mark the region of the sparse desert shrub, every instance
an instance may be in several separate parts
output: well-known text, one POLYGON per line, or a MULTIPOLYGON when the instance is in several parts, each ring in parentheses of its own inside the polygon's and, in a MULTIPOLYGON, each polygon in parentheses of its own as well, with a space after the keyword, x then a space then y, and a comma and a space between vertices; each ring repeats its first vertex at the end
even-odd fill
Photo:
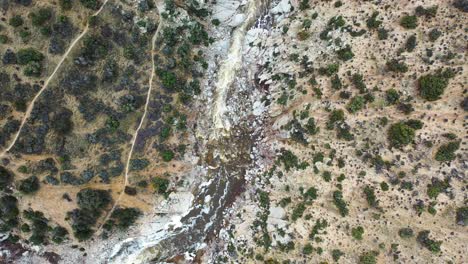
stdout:
POLYGON ((450 188, 451 187, 449 181, 449 179, 447 178, 442 181, 437 178, 432 178, 431 183, 427 185, 427 193, 430 199, 437 199, 438 195, 443 192, 446 192, 448 188, 450 188))
POLYGON ((164 149, 166 150, 162 150, 160 153, 161 156, 163 161, 168 162, 172 161, 172 159, 173 159, 175 155, 173 151, 169 149, 164 149))
POLYGON ((427 18, 432 18, 436 16, 438 10, 438 6, 436 5, 434 6, 428 7, 426 8, 422 6, 417 6, 415 10, 415 14, 418 16, 424 16, 427 18))
POLYGON ((53 228, 51 234, 51 239, 54 243, 59 244, 60 244, 65 240, 68 233, 67 229, 61 226, 57 226, 53 228))

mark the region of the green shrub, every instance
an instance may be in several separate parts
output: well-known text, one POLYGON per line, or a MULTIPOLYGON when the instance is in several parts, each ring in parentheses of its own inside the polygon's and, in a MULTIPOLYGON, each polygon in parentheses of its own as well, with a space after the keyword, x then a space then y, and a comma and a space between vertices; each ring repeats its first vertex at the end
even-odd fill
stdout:
POLYGON ((118 208, 113 211, 111 218, 117 226, 119 229, 124 230, 128 229, 131 225, 133 225, 136 220, 141 214, 140 210, 136 208, 118 208))
POLYGON ((384 28, 379 28, 378 31, 378 39, 380 40, 384 40, 388 39, 388 30, 387 30, 384 28))
POLYGON ((440 99, 446 88, 448 86, 449 80, 452 75, 440 71, 435 74, 428 74, 423 76, 419 78, 419 88, 421 97, 429 101, 434 101, 440 99))
POLYGON ((372 251, 370 252, 366 252, 360 255, 359 260, 359 264, 376 264, 377 262, 376 257, 378 254, 378 252, 372 251))
POLYGON ((334 191, 333 194, 334 204, 338 209, 340 213, 341 216, 344 217, 348 215, 349 211, 346 203, 343 199, 343 195, 341 191, 334 191))
POLYGON ((443 181, 436 178, 432 178, 432 182, 431 183, 427 185, 427 195, 432 199, 437 199, 438 195, 442 192, 446 192, 447 189, 451 187, 448 179, 444 179, 443 181))
POLYGON ((73 5, 73 0, 59 0, 59 4, 61 8, 61 9, 66 10, 71 10, 71 9, 73 5))
POLYGON ((392 147, 397 147, 397 148, 405 146, 411 143, 413 140, 415 136, 415 132, 413 128, 402 122, 398 122, 390 126, 389 130, 388 131, 388 139, 392 147))
POLYGON ((356 73, 351 76, 351 81, 356 88, 361 92, 359 93, 365 93, 365 92, 367 88, 363 80, 363 76, 360 74, 359 74, 356 73))
POLYGON ((5 190, 11 183, 13 179, 14 178, 12 173, 7 170, 7 169, 2 166, 0 166, 0 190, 5 190))
POLYGON ((34 26, 41 26, 43 25, 52 18, 52 9, 50 8, 41 8, 36 12, 34 12, 30 14, 31 19, 33 27, 34 26))
POLYGON ((305 212, 306 207, 304 202, 302 202, 298 204, 293 210, 291 218, 294 222, 295 221, 303 216, 304 210, 305 212))
POLYGON ((412 15, 413 16, 407 15, 406 15, 402 17, 400 21, 400 25, 406 29, 415 29, 418 25, 418 20, 416 16, 412 15))
POLYGON ((398 233, 401 238, 410 238, 414 236, 414 233, 412 229, 410 228, 402 228, 400 229, 399 229, 398 233))
POLYGON ((414 50, 417 44, 416 37, 416 35, 411 35, 413 36, 410 36, 407 40, 405 44, 405 47, 406 51, 411 52, 414 50))
POLYGON ((0 37, 0 44, 6 44, 8 41, 8 37, 5 35, 1 34, 0 37))
POLYGON ((98 0, 80 0, 81 4, 85 7, 92 10, 98 10, 100 8, 101 4, 98 0))
POLYGON ((433 42, 437 40, 442 34, 442 32, 436 28, 434 29, 432 29, 429 33, 429 40, 433 42))
POLYGON ((337 73, 339 69, 339 65, 337 64, 330 64, 325 67, 323 67, 319 68, 319 73, 323 75, 330 76, 331 76, 337 73))
POLYGON ((410 119, 406 121, 405 124, 406 125, 414 129, 415 130, 422 129, 422 128, 424 124, 422 121, 413 119, 410 119))
POLYGON ((464 207, 457 208, 456 213, 456 222, 458 225, 467 226, 468 224, 468 206, 464 206, 464 207))
POLYGON ((377 19, 377 17, 379 14, 379 12, 374 12, 371 17, 367 19, 366 24, 369 29, 375 29, 379 27, 382 23, 382 21, 377 19))
POLYGON ((162 151, 161 152, 160 154, 163 160, 163 161, 168 162, 169 162, 173 159, 175 154, 174 153, 172 150, 167 149, 162 151))
POLYGON ((337 51, 338 58, 343 61, 347 61, 353 58, 354 57, 354 53, 352 51, 350 46, 349 45, 337 51))
POLYGON ((362 226, 359 226, 355 228, 352 228, 351 233, 353 238, 357 240, 361 240, 363 239, 364 229, 362 226))
POLYGON ((112 199, 108 191, 88 188, 80 190, 77 194, 77 201, 78 205, 81 209, 88 210, 92 212, 100 211, 109 205, 112 199))
POLYGON ((42 71, 42 65, 38 62, 29 62, 31 63, 27 64, 23 71, 23 73, 27 76, 38 77, 41 75, 42 71))
POLYGON ((19 190, 24 193, 26 194, 30 194, 35 192, 39 190, 40 185, 39 183, 39 179, 35 176, 31 176, 19 182, 19 190))
POLYGON ((393 89, 390 89, 385 92, 385 97, 388 104, 391 105, 395 104, 399 101, 400 95, 397 90, 393 89))
POLYGON ((304 255, 308 255, 312 254, 313 250, 313 248, 311 244, 309 243, 307 243, 303 248, 302 252, 304 255))
POLYGON ((364 193, 366 197, 367 203, 368 201, 369 206, 373 207, 377 207, 378 205, 378 201, 375 194, 374 189, 370 186, 366 186, 364 189, 364 193))
POLYGON ((336 123, 343 122, 344 120, 344 111, 340 109, 336 110, 333 110, 330 114, 326 125, 329 130, 333 129, 334 128, 336 123))
POLYGON ((432 18, 436 16, 438 10, 438 6, 436 5, 434 6, 433 6, 426 8, 422 6, 420 6, 416 7, 415 12, 416 15, 419 16, 424 16, 427 18, 432 18))
POLYGON ((455 160, 456 156, 455 153, 460 147, 460 141, 454 141, 442 145, 440 146, 435 155, 435 159, 440 162, 449 162, 455 160))
POLYGON ((22 49, 18 51, 17 56, 18 63, 22 65, 25 65, 31 62, 42 62, 44 59, 45 58, 43 54, 40 52, 32 48, 25 48, 27 49, 22 49))
POLYGON ((344 253, 340 250, 338 249, 334 249, 333 251, 332 249, 332 257, 335 262, 338 262, 342 255, 343 257, 344 253))
POLYGON ((9 20, 9 24, 13 27, 17 27, 22 26, 24 22, 21 16, 20 15, 16 15, 12 17, 9 20))
POLYGON ((331 85, 332 89, 336 90, 340 90, 342 87, 342 83, 338 75, 336 73, 331 79, 331 85))
POLYGON ((408 67, 404 62, 400 62, 400 61, 396 59, 389 60, 386 64, 388 70, 394 72, 405 73, 408 71, 408 67))
POLYGON ((151 179, 151 184, 155 191, 159 194, 166 194, 168 190, 169 184, 170 183, 168 179, 166 179, 157 177, 151 179))
POLYGON ((54 243, 59 244, 60 244, 65 240, 67 235, 68 235, 68 231, 64 228, 60 226, 57 226, 53 228, 52 233, 52 237, 51 238, 54 243))
POLYGON ((347 110, 351 113, 355 113, 363 108, 365 104, 365 101, 363 97, 359 96, 354 96, 348 104, 347 106, 347 110))
POLYGON ((429 250, 434 253, 438 253, 441 251, 440 247, 442 243, 442 241, 438 241, 430 239, 429 237, 430 231, 426 230, 425 230, 418 233, 417 240, 421 245, 429 250))

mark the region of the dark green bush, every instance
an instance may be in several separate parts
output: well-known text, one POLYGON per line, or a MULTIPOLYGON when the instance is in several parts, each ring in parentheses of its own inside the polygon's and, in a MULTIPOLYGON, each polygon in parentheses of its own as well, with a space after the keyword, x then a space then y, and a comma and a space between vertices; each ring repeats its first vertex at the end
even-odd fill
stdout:
POLYGON ((42 62, 44 59, 45 58, 43 54, 40 52, 32 48, 27 48, 23 49, 20 49, 17 54, 17 60, 19 64, 24 65, 25 65, 31 62, 42 62))
POLYGON ((388 70, 394 72, 406 73, 408 71, 408 67, 405 63, 400 61, 401 60, 393 59, 389 61, 386 64, 388 70))
POLYGON ((348 215, 349 211, 346 203, 343 199, 343 195, 341 191, 334 191, 333 194, 334 204, 338 209, 340 213, 341 216, 344 217, 348 215))
POLYGON ((363 239, 364 229, 362 226, 359 226, 355 228, 352 228, 351 233, 353 238, 357 240, 361 240, 363 239))
POLYGON ((168 179, 167 179, 156 177, 157 178, 152 178, 151 183, 152 186, 156 192, 156 193, 161 194, 166 194, 168 190, 169 184, 170 183, 168 179))
POLYGON ((23 25, 24 22, 21 16, 20 15, 16 15, 12 17, 9 20, 9 24, 14 27, 18 27, 22 25, 23 25))
POLYGON ((401 238, 410 238, 414 236, 414 233, 412 229, 410 228, 402 228, 400 229, 399 229, 398 233, 401 238))
POLYGON ((41 8, 36 12, 30 13, 30 15, 33 27, 34 26, 42 26, 48 21, 52 18, 52 9, 50 8, 41 8))
POLYGON ((436 5, 434 6, 428 7, 426 8, 422 6, 420 6, 416 7, 415 12, 416 15, 419 16, 424 16, 427 18, 432 18, 436 16, 438 10, 438 6, 436 5))
POLYGON ((406 15, 402 17, 400 21, 400 25, 406 29, 415 29, 418 25, 418 20, 416 16, 412 15, 413 16, 407 15, 406 15))
POLYGON ((71 9, 73 5, 73 0, 59 0, 59 4, 61 8, 61 9, 66 10, 71 10, 71 9))
POLYGON ((385 98, 388 104, 391 105, 395 104, 399 101, 400 95, 397 90, 393 89, 390 89, 385 92, 385 98))
POLYGON ((352 51, 350 46, 349 45, 337 51, 338 58, 343 61, 347 61, 353 58, 354 57, 354 53, 352 51))
POLYGON ((377 29, 382 23, 382 21, 378 20, 377 17, 379 14, 379 12, 374 12, 371 17, 367 19, 366 24, 369 29, 377 29))
POLYGON ((411 35, 413 36, 410 36, 407 40, 405 44, 405 47, 406 51, 411 52, 414 50, 417 44, 416 37, 416 35, 411 35))
POLYGON ((442 34, 442 32, 436 28, 434 29, 432 29, 429 33, 429 40, 433 42, 437 40, 442 34))
POLYGON ((168 162, 172 161, 172 159, 173 159, 175 155, 173 151, 169 149, 166 149, 162 151, 161 150, 160 154, 163 160, 163 161, 168 162))
POLYGON ((0 190, 5 190, 5 188, 9 186, 14 178, 12 173, 7 170, 7 169, 2 166, 0 166, 0 190))
POLYGON ((354 96, 356 97, 353 97, 346 107, 349 112, 351 113, 355 113, 362 109, 364 106, 365 105, 365 101, 363 97, 359 96, 354 96))
POLYGON ((52 233, 52 237, 51 238, 54 243, 59 244, 60 244, 65 240, 67 235, 68 235, 68 231, 64 228, 60 226, 57 226, 53 228, 52 233))
POLYGON ((81 4, 85 7, 92 10, 97 10, 99 9, 101 5, 100 1, 96 0, 80 0, 81 4))
POLYGON ((367 203, 368 201, 369 206, 373 207, 377 207, 378 205, 378 201, 375 194, 374 189, 374 188, 370 186, 366 186, 364 189, 364 193, 366 197, 367 203))
POLYGON ((351 81, 356 88, 361 92, 359 93, 366 93, 364 92, 368 89, 367 88, 363 80, 363 75, 356 73, 351 76, 351 81))
POLYGON ((19 182, 19 190, 24 193, 26 194, 30 194, 35 192, 39 190, 40 185, 39 180, 36 176, 31 176, 19 182))
POLYGON ((112 200, 110 195, 108 191, 88 188, 80 190, 77 194, 77 201, 78 205, 81 209, 88 210, 92 212, 96 212, 108 206, 112 200))
POLYGON ((442 145, 440 146, 435 155, 435 159, 440 162, 449 162, 455 160, 456 156, 455 153, 460 147, 460 141, 454 141, 442 145))
POLYGON ((437 199, 437 198, 440 193, 448 191, 446 190, 451 187, 448 178, 444 179, 443 181, 436 178, 432 178, 431 183, 427 185, 427 193, 429 197, 429 198, 433 199, 437 199))
POLYGON ((415 136, 415 132, 413 128, 402 122, 398 122, 390 126, 389 130, 388 131, 388 139, 392 147, 396 147, 398 148, 407 145, 412 142, 415 136))
POLYGON ((435 74, 428 74, 423 76, 419 78, 419 88, 421 97, 429 101, 434 101, 440 99, 445 90, 448 85, 451 74, 444 74, 445 73, 440 71, 435 74))
POLYGON ((380 40, 384 40, 388 39, 388 30, 387 30, 384 28, 379 28, 378 31, 378 39, 380 40))
POLYGON ((430 231, 426 230, 425 230, 418 233, 417 240, 421 245, 429 250, 434 253, 439 253, 441 249, 440 248, 442 241, 438 241, 430 239, 429 237, 430 231))
POLYGON ((136 208, 118 208, 113 211, 111 218, 117 226, 119 229, 124 230, 128 229, 131 225, 133 225, 136 220, 141 214, 140 210, 136 208))
POLYGON ((323 67, 319 68, 319 73, 323 75, 330 76, 331 76, 337 73, 339 69, 339 65, 337 64, 330 64, 325 67, 323 67))
POLYGON ((370 252, 366 252, 360 255, 359 260, 359 264, 376 264, 377 262, 376 257, 378 254, 378 252, 372 251, 370 252))
POLYGON ((457 207, 456 214, 456 222, 458 225, 467 226, 468 224, 468 207, 466 206, 458 208, 457 207))

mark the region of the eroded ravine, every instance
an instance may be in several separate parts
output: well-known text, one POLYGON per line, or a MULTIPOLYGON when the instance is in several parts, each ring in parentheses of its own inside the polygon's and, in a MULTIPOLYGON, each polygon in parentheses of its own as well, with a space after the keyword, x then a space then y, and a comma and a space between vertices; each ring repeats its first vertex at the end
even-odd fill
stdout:
POLYGON ((236 198, 243 190, 245 182, 245 173, 252 163, 250 155, 254 142, 255 135, 246 127, 247 122, 240 122, 232 125, 226 116, 227 95, 234 82, 242 65, 243 47, 246 34, 248 30, 256 21, 262 8, 263 1, 251 0, 247 6, 247 18, 240 26, 233 31, 231 43, 226 59, 222 65, 218 74, 218 80, 215 88, 216 92, 211 118, 214 128, 209 136, 210 141, 207 145, 209 150, 205 153, 218 153, 217 157, 204 157, 208 169, 207 173, 208 183, 200 185, 192 206, 185 215, 173 216, 171 223, 163 225, 142 237, 128 239, 116 246, 108 261, 112 263, 156 263, 183 256, 201 249, 211 240, 216 237, 223 224, 223 214, 232 204, 236 198))

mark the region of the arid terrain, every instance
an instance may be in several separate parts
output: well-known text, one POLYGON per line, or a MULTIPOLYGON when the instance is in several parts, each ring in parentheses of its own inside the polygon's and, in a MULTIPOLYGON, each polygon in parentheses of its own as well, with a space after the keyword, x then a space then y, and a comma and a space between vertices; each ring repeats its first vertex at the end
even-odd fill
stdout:
POLYGON ((367 1, 299 0, 0 0, 0 263, 305 263, 468 263, 467 120, 468 103, 467 86, 468 0, 371 0, 367 1))

